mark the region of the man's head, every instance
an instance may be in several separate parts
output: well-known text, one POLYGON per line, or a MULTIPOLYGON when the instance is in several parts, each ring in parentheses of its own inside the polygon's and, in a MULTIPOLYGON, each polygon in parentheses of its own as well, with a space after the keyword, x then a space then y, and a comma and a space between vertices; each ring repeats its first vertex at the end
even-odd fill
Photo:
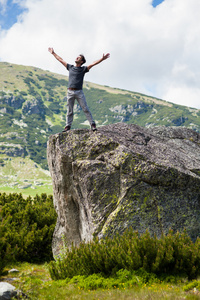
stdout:
POLYGON ((83 54, 81 54, 76 58, 75 62, 76 64, 81 65, 87 62, 86 61, 86 60, 83 54))

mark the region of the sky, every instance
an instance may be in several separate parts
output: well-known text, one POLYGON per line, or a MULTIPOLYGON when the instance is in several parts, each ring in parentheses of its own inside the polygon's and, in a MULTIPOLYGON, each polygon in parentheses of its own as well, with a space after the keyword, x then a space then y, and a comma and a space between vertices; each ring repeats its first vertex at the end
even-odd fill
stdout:
POLYGON ((76 57, 82 52, 87 59, 86 66, 102 57, 103 53, 110 52, 110 58, 93 68, 85 76, 86 81, 141 93, 179 104, 200 109, 200 25, 199 18, 200 4, 199 0, 91 0, 0 0, 0 61, 23 65, 33 66, 61 74, 68 75, 68 71, 48 51, 48 47, 53 47, 55 52, 67 62, 73 64, 76 57))
POLYGON ((154 8, 155 7, 164 1, 165 0, 152 0, 152 4, 154 8))

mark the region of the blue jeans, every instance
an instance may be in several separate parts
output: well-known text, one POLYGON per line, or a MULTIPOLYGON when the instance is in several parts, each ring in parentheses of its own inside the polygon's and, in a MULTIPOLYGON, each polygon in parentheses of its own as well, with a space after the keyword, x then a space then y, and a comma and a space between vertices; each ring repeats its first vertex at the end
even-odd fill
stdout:
POLYGON ((66 126, 71 126, 73 119, 73 111, 75 100, 77 100, 82 109, 85 114, 86 117, 90 124, 95 123, 93 119, 92 115, 89 109, 86 101, 85 96, 82 90, 68 90, 67 97, 67 111, 66 122, 66 126))

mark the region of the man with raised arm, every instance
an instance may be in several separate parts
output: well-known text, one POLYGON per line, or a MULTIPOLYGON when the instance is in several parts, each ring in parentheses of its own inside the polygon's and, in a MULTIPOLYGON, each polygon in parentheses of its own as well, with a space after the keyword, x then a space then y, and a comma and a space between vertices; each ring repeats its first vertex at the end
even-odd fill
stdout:
POLYGON ((93 131, 97 130, 95 122, 89 109, 82 89, 84 76, 92 67, 100 63, 108 58, 109 58, 110 54, 108 53, 104 55, 98 60, 87 66, 82 66, 86 61, 84 56, 81 54, 77 57, 75 61, 75 65, 72 65, 64 61, 60 56, 55 53, 53 48, 48 48, 48 51, 60 62, 66 67, 69 72, 68 92, 67 95, 67 108, 66 125, 63 131, 64 132, 69 131, 71 127, 73 119, 73 110, 75 101, 76 99, 84 112, 86 117, 88 120, 93 131))

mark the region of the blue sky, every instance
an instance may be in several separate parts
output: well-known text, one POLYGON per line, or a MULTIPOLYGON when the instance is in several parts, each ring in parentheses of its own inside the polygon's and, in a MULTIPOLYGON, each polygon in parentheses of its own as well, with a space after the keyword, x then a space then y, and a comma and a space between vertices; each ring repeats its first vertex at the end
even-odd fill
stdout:
POLYGON ((48 47, 53 47, 56 53, 71 64, 80 52, 86 56, 87 63, 91 63, 102 57, 103 53, 111 52, 110 58, 94 68, 86 75, 85 80, 99 84, 134 91, 186 106, 200 108, 200 61, 199 57, 200 49, 200 24, 199 20, 200 0, 163 0, 80 0, 0 0, 0 61, 5 61, 15 64, 32 66, 57 73, 68 75, 66 69, 48 53, 48 47))
MULTIPOLYGON (((21 6, 20 6, 19 2, 11 0, 4 1, 2 0, 3 2, 1 3, 0 1, 0 24, 1 28, 6 30, 8 29, 18 21, 18 16, 22 14, 25 10, 26 9, 21 6), (5 4, 2 4, 3 3, 5 4)), ((153 0, 152 2, 152 6, 155 7, 165 1, 163 0, 153 0)))
POLYGON ((163 2, 165 1, 163 0, 153 0, 152 3, 153 7, 155 7, 162 3, 163 2))
POLYGON ((1 28, 6 30, 8 29, 18 21, 18 16, 24 12, 26 10, 18 4, 18 3, 11 0, 8 0, 7 3, 2 2, 2 4, 0 1, 0 24, 1 28))

